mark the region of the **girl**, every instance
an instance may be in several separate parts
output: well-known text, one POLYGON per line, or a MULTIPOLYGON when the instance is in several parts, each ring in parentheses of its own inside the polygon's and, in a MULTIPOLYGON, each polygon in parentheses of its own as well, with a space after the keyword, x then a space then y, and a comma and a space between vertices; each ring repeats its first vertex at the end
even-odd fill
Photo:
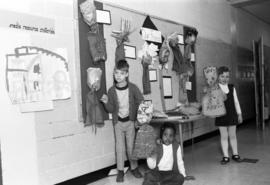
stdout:
POLYGON ((161 126, 160 133, 161 143, 157 145, 157 149, 155 154, 147 159, 147 163, 150 171, 145 174, 144 179, 143 185, 156 185, 160 182, 160 185, 182 185, 186 176, 184 165, 182 158, 181 149, 180 145, 175 141, 176 130, 173 123, 165 123, 161 126))
POLYGON ((228 152, 228 137, 229 139, 232 150, 232 160, 236 161, 237 162, 241 162, 241 159, 238 153, 237 143, 236 130, 236 126, 238 123, 242 123, 243 120, 240 105, 237 96, 236 90, 232 84, 228 84, 230 76, 229 70, 227 67, 223 66, 218 69, 218 75, 219 85, 223 92, 227 95, 227 99, 224 102, 226 110, 226 114, 224 116, 218 117, 217 117, 215 121, 215 125, 219 127, 221 143, 222 153, 223 151, 223 157, 221 161, 221 165, 227 164, 230 160, 228 152))

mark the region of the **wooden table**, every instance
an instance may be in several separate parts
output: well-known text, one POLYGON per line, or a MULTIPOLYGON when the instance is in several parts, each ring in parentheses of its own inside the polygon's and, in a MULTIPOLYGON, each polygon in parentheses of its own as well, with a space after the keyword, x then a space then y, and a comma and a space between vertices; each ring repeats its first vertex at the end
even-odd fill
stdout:
MULTIPOLYGON (((153 118, 150 123, 151 124, 153 125, 157 123, 157 124, 167 122, 171 122, 176 123, 178 124, 179 132, 179 137, 182 153, 182 155, 184 155, 183 144, 183 134, 182 125, 186 123, 188 123, 192 126, 191 127, 193 131, 193 127, 194 121, 205 118, 204 117, 205 116, 201 115, 202 114, 198 115, 188 116, 188 119, 182 119, 185 117, 181 116, 171 116, 163 118, 153 118)), ((192 136, 191 136, 192 138, 194 137, 192 136)), ((191 132, 193 132, 192 130, 191 132)))

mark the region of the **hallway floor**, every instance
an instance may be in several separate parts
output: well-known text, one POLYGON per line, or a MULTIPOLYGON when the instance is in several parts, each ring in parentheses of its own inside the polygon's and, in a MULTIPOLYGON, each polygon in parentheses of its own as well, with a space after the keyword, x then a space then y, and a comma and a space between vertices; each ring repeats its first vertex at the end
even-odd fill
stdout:
MULTIPOLYGON (((250 124, 242 125, 238 130, 238 138, 239 152, 243 158, 258 159, 260 160, 256 163, 236 163, 232 161, 226 165, 220 165, 219 161, 220 161, 222 157, 219 142, 219 135, 194 144, 193 146, 184 147, 184 160, 187 174, 190 175, 195 176, 196 180, 192 181, 186 181, 184 185, 270 185, 270 177, 269 173, 270 169, 270 129, 268 125, 264 132, 259 129, 256 129, 255 124, 249 123, 250 124)), ((122 185, 138 185, 142 184, 142 179, 136 179, 128 172, 126 173, 124 183, 119 183, 122 185)), ((115 182, 115 176, 111 176, 87 185, 113 185, 120 184, 115 182)), ((146 168, 141 165, 140 169, 143 173, 146 168)))

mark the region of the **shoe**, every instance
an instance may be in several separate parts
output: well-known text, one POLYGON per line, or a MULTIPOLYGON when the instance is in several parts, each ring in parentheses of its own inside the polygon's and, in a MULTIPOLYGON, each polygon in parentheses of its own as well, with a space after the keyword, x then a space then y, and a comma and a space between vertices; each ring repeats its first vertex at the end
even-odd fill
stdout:
POLYGON ((138 178, 142 178, 142 175, 138 169, 138 168, 133 169, 135 170, 131 170, 131 174, 132 173, 134 177, 138 178))
POLYGON ((124 171, 120 170, 119 170, 117 175, 116 182, 124 182, 124 171))
POLYGON ((228 157, 223 157, 221 161, 220 160, 221 165, 224 165, 230 162, 230 158, 228 157))
POLYGON ((242 162, 242 160, 239 155, 232 155, 232 160, 235 160, 233 161, 240 163, 238 162, 242 162))

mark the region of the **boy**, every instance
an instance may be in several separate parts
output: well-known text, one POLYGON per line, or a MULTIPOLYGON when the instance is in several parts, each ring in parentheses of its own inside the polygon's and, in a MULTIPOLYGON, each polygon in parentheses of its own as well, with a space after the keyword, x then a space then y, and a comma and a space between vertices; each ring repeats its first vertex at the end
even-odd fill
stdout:
POLYGON ((128 158, 130 162, 130 166, 132 174, 137 178, 141 178, 143 174, 139 173, 137 161, 131 159, 134 142, 135 136, 135 128, 134 121, 136 121, 137 112, 139 104, 144 100, 142 94, 136 85, 128 81, 128 74, 129 66, 126 60, 119 60, 116 64, 114 71, 114 84, 109 90, 108 95, 103 95, 101 99, 105 106, 106 110, 112 114, 115 134, 116 148, 116 154, 118 174, 115 182, 124 182, 124 167, 125 145, 127 148, 128 158))

